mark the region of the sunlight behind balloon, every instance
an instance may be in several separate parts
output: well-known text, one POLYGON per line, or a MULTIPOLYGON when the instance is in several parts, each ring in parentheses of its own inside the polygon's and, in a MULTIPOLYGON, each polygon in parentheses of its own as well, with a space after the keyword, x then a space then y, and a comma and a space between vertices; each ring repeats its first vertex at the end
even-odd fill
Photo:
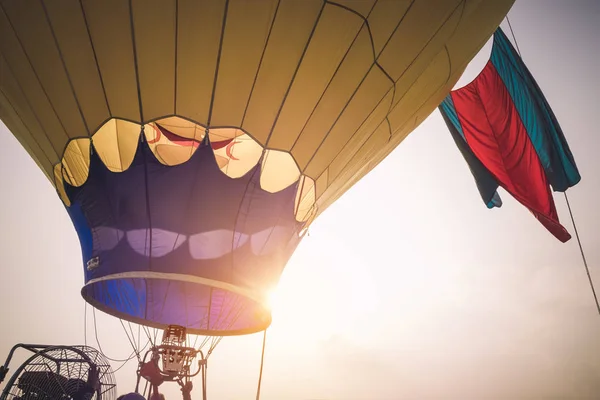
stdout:
POLYGON ((340 335, 350 339, 354 337, 370 337, 369 328, 364 322, 372 310, 377 308, 379 303, 378 291, 365 261, 351 248, 344 244, 332 240, 327 243, 329 250, 333 247, 336 251, 325 251, 322 243, 308 239, 300 245, 306 249, 297 256, 292 257, 278 285, 271 293, 269 297, 273 317, 273 321, 270 329, 273 333, 272 337, 277 337, 287 341, 296 340, 318 342, 340 335), (322 257, 310 257, 309 254, 322 254, 322 257))
POLYGON ((279 296, 278 294, 277 287, 274 288, 268 291, 266 302, 266 307, 267 305, 268 309, 273 310, 274 305, 277 304, 279 296))

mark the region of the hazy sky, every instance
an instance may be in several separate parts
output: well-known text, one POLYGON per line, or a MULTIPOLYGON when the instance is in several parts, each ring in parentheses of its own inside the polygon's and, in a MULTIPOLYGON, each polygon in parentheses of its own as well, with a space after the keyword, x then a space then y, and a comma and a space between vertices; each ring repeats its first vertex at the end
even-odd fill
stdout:
MULTIPOLYGON (((487 210, 480 199, 473 180, 437 110, 382 163, 319 218, 290 261, 279 286, 273 324, 268 337, 262 395, 262 400, 311 399, 597 399, 600 395, 600 317, 595 308, 575 238, 562 245, 504 191, 502 209, 487 210)), ((84 280, 79 244, 71 222, 49 182, 4 126, 0 124, 0 176, 3 184, 0 206, 1 247, 0 256, 0 358, 17 342, 84 343, 84 302, 79 293, 84 280)), ((597 126, 600 115, 600 2, 596 0, 518 0, 509 15, 524 59, 543 90, 562 125, 582 175, 581 183, 568 192, 591 270, 600 292, 600 207, 600 140, 597 126)), ((209 399, 249 399, 254 397, 260 359, 261 335, 224 339, 209 361, 209 399)), ((131 349, 118 321, 97 312, 98 337, 104 351, 111 357, 125 358, 131 349)), ((116 374, 120 394, 133 390, 136 366, 132 361, 116 374)), ((561 222, 574 234, 562 193, 555 196, 561 222)), ((91 306, 88 310, 87 342, 96 347, 91 306)), ((468 71, 472 78, 488 56, 483 52, 468 71)), ((181 398, 177 386, 163 387, 168 399, 181 398)))

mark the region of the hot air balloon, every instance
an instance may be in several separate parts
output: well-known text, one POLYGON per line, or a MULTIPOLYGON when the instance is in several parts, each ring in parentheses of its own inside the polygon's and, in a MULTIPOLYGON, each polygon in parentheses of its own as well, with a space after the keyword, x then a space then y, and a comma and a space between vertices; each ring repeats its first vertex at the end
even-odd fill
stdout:
POLYGON ((312 0, 148 0, 58 1, 0 0, 0 117, 55 187, 77 231, 81 244, 85 284, 80 292, 87 303, 117 318, 174 333, 169 327, 180 326, 188 333, 216 336, 249 334, 267 329, 272 320, 265 299, 312 221, 383 159, 444 100, 472 58, 497 28, 515 0, 343 0, 335 1, 312 0))

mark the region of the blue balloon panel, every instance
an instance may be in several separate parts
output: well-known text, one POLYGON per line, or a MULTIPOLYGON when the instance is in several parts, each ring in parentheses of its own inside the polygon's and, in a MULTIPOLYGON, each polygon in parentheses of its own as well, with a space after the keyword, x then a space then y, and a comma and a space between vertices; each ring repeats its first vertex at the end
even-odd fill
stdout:
POLYGON ((300 241, 300 232, 304 224, 295 220, 294 209, 297 183, 277 193, 265 192, 260 186, 260 163, 241 178, 230 178, 220 171, 211 148, 206 142, 199 147, 189 161, 175 166, 163 165, 153 154, 146 142, 141 141, 131 166, 123 172, 111 172, 92 150, 88 180, 80 188, 64 184, 71 204, 67 209, 78 232, 82 250, 86 284, 82 290, 83 297, 95 307, 117 317, 149 326, 163 328, 169 325, 181 325, 188 328, 188 332, 211 335, 231 335, 251 333, 265 329, 271 322, 270 312, 264 304, 266 293, 276 285, 286 263, 300 241))

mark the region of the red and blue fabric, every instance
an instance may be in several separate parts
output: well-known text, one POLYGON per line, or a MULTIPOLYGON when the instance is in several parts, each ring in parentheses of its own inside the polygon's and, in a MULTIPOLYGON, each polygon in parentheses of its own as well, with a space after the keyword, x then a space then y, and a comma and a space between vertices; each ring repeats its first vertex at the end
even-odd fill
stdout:
POLYGON ((537 83, 502 30, 498 29, 495 33, 490 60, 480 74, 470 84, 451 92, 441 104, 439 109, 458 147, 469 166, 483 200, 489 209, 503 205, 496 190, 500 186, 531 211, 538 220, 556 237, 564 243, 572 237, 560 223, 551 190, 562 192, 577 184, 581 178, 573 157, 560 125, 537 83))

